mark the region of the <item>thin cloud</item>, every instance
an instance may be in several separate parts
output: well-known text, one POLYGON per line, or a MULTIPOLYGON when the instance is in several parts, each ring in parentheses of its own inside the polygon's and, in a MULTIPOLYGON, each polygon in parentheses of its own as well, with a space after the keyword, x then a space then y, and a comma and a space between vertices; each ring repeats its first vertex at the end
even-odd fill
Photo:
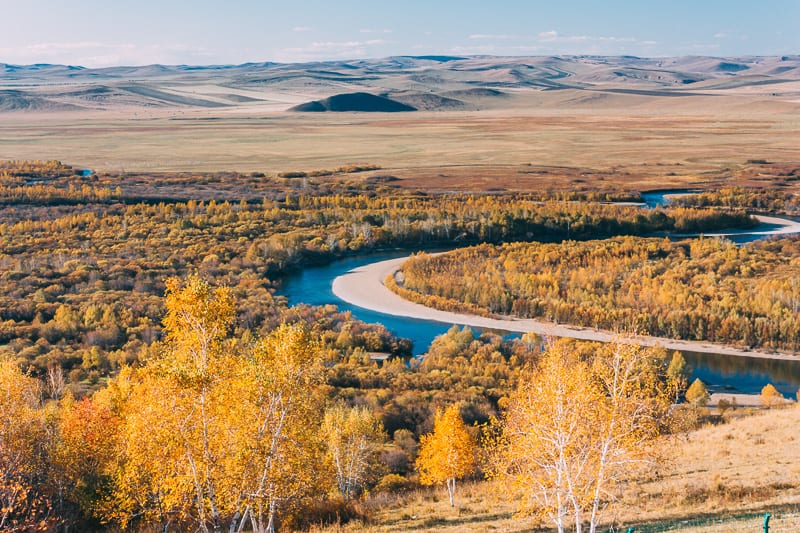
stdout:
POLYGON ((299 61, 352 58, 361 58, 368 55, 368 49, 388 44, 388 41, 381 39, 370 39, 368 40, 338 41, 321 41, 313 42, 305 46, 284 48, 280 52, 282 56, 280 60, 289 61, 299 61))
POLYGON ((500 34, 472 34, 468 36, 469 41, 452 46, 449 50, 451 53, 481 55, 580 55, 584 54, 601 55, 620 55, 625 54, 644 55, 651 54, 659 43, 654 40, 645 40, 628 36, 600 36, 583 34, 571 35, 564 35, 554 29, 528 35, 500 34))
POLYGON ((504 34, 473 34, 468 36, 469 39, 474 40, 508 40, 519 39, 520 36, 504 34))
POLYGON ((389 34, 393 33, 393 30, 389 29, 374 29, 364 28, 359 30, 359 33, 366 34, 389 34))
POLYGON ((11 47, 0 48, 0 55, 7 62, 21 64, 45 63, 77 65, 95 68, 120 65, 170 64, 195 63, 207 63, 215 57, 206 49, 183 44, 161 45, 139 45, 128 43, 106 43, 94 41, 79 41, 77 42, 47 42, 11 47))

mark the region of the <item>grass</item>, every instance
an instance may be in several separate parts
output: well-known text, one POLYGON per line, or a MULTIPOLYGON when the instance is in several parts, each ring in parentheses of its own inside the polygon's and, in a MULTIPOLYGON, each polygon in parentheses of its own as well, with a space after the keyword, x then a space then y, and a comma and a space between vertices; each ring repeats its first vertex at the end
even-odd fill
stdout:
MULTIPOLYGON (((400 185, 427 190, 507 190, 648 188, 711 186, 740 182, 739 167, 760 166, 746 160, 790 163, 800 142, 800 131, 779 104, 749 112, 737 98, 684 97, 679 107, 668 107, 657 97, 636 106, 605 104, 587 108, 564 106, 560 93, 532 93, 514 98, 511 108, 464 112, 422 112, 410 114, 372 114, 300 115, 274 111, 244 116, 234 109, 162 109, 119 112, 8 113, 0 124, 0 159, 30 159, 55 158, 69 163, 111 172, 204 171, 232 170, 273 173, 331 168, 346 164, 372 163, 382 166, 380 174, 400 177, 400 185)), ((748 180, 763 179, 754 170, 748 180)))
MULTIPOLYGON (((741 409, 726 422, 706 426, 684 435, 664 437, 657 445, 664 458, 660 467, 643 474, 620 489, 621 499, 606 515, 607 525, 626 526, 651 524, 681 519, 723 517, 800 507, 800 448, 797 444, 796 428, 800 426, 800 407, 788 407, 768 411, 741 409)), ((455 508, 450 507, 445 488, 422 489, 401 495, 375 495, 366 503, 372 510, 371 522, 315 529, 317 533, 350 532, 453 531, 492 531, 499 532, 548 531, 547 525, 530 518, 516 516, 516 503, 501 482, 466 482, 459 487, 455 508)))

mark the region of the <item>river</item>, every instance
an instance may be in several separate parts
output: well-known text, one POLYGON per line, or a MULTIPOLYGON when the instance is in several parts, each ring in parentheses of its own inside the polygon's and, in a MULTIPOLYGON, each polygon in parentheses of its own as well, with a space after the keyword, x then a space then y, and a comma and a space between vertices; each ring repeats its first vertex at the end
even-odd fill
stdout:
MULTIPOLYGON (((397 250, 341 259, 324 266, 309 267, 285 277, 278 294, 286 296, 290 305, 302 303, 313 305, 335 304, 341 310, 351 312, 355 318, 370 323, 379 323, 398 336, 411 339, 414 345, 413 355, 422 355, 435 337, 447 331, 453 325, 443 323, 389 315, 368 310, 344 302, 334 295, 331 289, 334 278, 363 265, 409 255, 408 250, 397 250)), ((730 356, 719 354, 706 354, 684 351, 684 355, 692 370, 692 380, 699 377, 712 392, 732 392, 757 395, 765 384, 771 383, 783 394, 794 398, 800 386, 800 361, 782 360, 730 356)), ((647 195, 647 205, 664 205, 664 196, 677 191, 665 191, 647 195)), ((748 234, 736 235, 734 240, 741 243, 764 237, 748 234)))
MULTIPOLYGON (((433 339, 448 330, 452 325, 436 322, 383 314, 357 307, 340 300, 332 293, 331 286, 335 278, 355 268, 371 263, 409 255, 407 251, 392 251, 348 258, 336 261, 324 266, 310 267, 285 277, 278 294, 286 296, 290 305, 302 303, 313 305, 335 304, 342 310, 350 311, 355 318, 370 323, 380 323, 395 334, 412 340, 414 344, 414 354, 419 355, 425 352, 433 339)), ((759 393, 762 387, 771 382, 781 393, 794 397, 800 386, 800 362, 796 361, 682 352, 692 368, 692 379, 699 378, 714 392, 721 391, 751 394, 759 393)))

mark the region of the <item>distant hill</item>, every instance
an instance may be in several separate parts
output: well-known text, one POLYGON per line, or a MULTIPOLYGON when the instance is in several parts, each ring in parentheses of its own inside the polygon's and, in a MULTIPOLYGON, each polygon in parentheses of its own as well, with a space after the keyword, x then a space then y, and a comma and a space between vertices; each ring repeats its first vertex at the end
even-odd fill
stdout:
POLYGON ((43 112, 57 110, 126 110, 131 113, 150 110, 201 109, 240 112, 239 108, 267 111, 334 112, 467 111, 517 107, 532 96, 542 95, 541 101, 560 100, 571 105, 594 106, 614 101, 621 95, 648 99, 677 96, 759 95, 770 100, 794 104, 800 101, 800 55, 721 57, 696 56, 653 58, 626 56, 520 56, 516 57, 426 55, 294 63, 259 62, 236 65, 155 65, 91 68, 48 64, 22 65, 0 64, 0 112, 43 112))
POLYGON ((416 108, 388 98, 364 92, 356 92, 335 95, 321 100, 312 101, 292 107, 289 111, 302 112, 404 112, 415 111, 416 108))

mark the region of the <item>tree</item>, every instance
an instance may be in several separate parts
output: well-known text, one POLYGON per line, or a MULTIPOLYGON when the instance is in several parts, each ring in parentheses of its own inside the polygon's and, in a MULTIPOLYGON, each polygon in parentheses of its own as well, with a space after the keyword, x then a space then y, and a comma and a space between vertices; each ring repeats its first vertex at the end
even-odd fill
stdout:
POLYGON ((228 490, 220 486, 228 478, 222 466, 224 454, 230 453, 228 405, 233 401, 226 389, 236 366, 234 350, 227 338, 235 315, 235 305, 229 289, 212 287, 198 276, 190 276, 184 283, 175 278, 166 281, 166 314, 164 320, 166 338, 158 355, 152 359, 137 378, 124 409, 126 419, 123 425, 124 461, 117 475, 114 499, 115 516, 125 525, 131 516, 142 516, 147 520, 158 521, 165 529, 172 521, 192 521, 200 531, 221 532, 223 509, 228 490))
POLYGON ((763 406, 768 409, 784 403, 785 399, 781 393, 771 384, 767 384, 762 389, 760 395, 760 400, 763 406))
POLYGON ((320 431, 327 447, 327 456, 334 468, 338 488, 344 499, 348 500, 357 495, 369 478, 371 472, 375 472, 379 448, 387 439, 382 424, 371 410, 365 407, 357 407, 349 408, 342 404, 337 404, 326 411, 320 431))
POLYGON ((235 420, 232 446, 237 454, 229 459, 227 470, 229 477, 240 479, 231 527, 232 532, 239 521, 239 531, 249 519, 255 533, 275 532, 278 511, 287 511, 310 495, 319 494, 328 483, 328 478, 318 475, 322 469, 323 447, 315 427, 319 424, 319 413, 325 408, 319 387, 323 381, 322 350, 304 324, 282 324, 258 343, 240 365, 236 384, 231 391, 232 402, 228 407, 229 418, 235 420))
POLYGON ((685 392, 691 371, 682 353, 678 351, 674 351, 667 370, 667 383, 673 395, 673 401, 676 402, 680 399, 680 395, 685 392))
POLYGON ((158 524, 163 531, 173 528, 221 531, 226 523, 231 532, 244 530, 248 522, 256 533, 275 530, 278 511, 287 511, 308 496, 321 493, 331 479, 321 475, 323 450, 317 430, 324 399, 319 389, 322 379, 322 351, 304 324, 281 325, 259 341, 246 331, 241 340, 229 337, 236 309, 228 288, 214 288, 195 276, 182 283, 176 280, 167 281, 165 329, 168 335, 155 356, 139 371, 124 370, 98 397, 120 420, 120 443, 119 464, 114 473, 114 488, 105 517, 127 528, 133 518, 147 525, 158 524))
POLYGON ((11 360, 0 360, 0 531, 18 532, 47 531, 57 522, 53 515, 52 501, 47 491, 47 437, 46 412, 41 402, 42 393, 40 385, 36 380, 23 374, 11 360))
POLYGON ((686 399, 690 404, 701 407, 706 405, 710 399, 709 393, 704 383, 697 377, 687 390, 685 395, 686 399))
POLYGON ((458 404, 452 404, 444 409, 436 409, 433 433, 421 436, 418 456, 416 464, 420 474, 420 482, 425 485, 430 485, 445 482, 447 487, 451 506, 454 506, 454 501, 457 479, 461 479, 475 471, 477 445, 475 440, 462 420, 458 404))
POLYGON ((659 434, 670 403, 656 354, 641 347, 619 343, 604 346, 587 356, 565 341, 558 341, 547 350, 537 367, 521 379, 518 388, 510 397, 500 442, 501 450, 499 474, 510 478, 514 486, 524 493, 522 511, 547 516, 562 533, 570 520, 577 533, 581 533, 586 522, 593 533, 607 504, 614 499, 614 485, 630 476, 634 466, 651 462, 646 443, 659 434))
POLYGON ((75 402, 69 394, 59 404, 58 439, 51 458, 54 480, 67 500, 77 505, 85 517, 101 517, 105 501, 110 497, 114 470, 117 465, 119 449, 119 419, 108 406, 101 402, 85 399, 75 402))

